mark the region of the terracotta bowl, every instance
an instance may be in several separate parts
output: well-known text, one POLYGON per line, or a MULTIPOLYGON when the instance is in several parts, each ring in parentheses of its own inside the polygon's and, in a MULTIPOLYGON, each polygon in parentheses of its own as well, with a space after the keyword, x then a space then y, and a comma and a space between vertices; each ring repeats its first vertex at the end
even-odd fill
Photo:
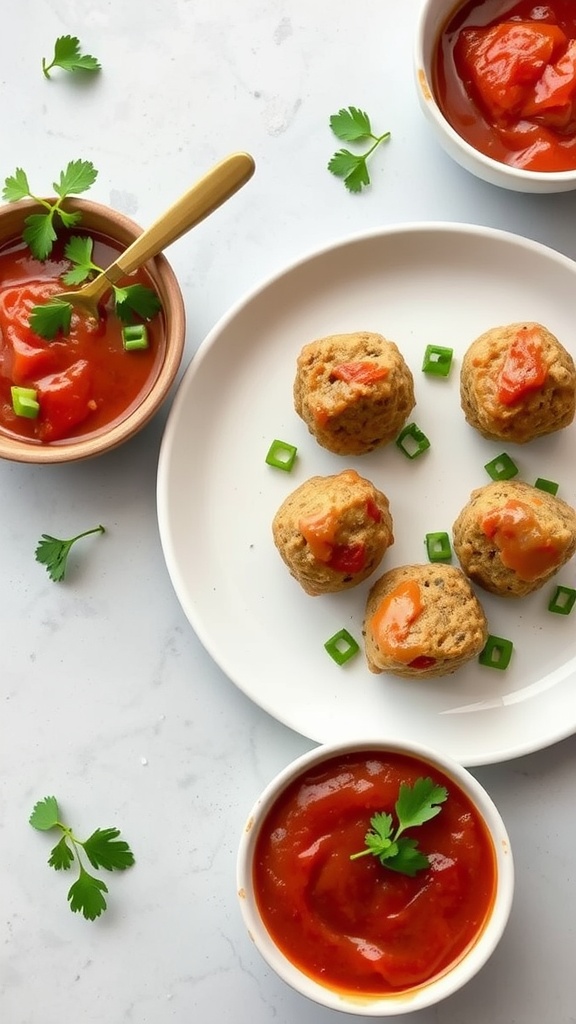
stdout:
MULTIPOLYGON (((186 323, 183 298, 177 279, 166 258, 160 255, 147 263, 145 268, 162 304, 162 339, 161 353, 153 373, 141 390, 140 396, 127 412, 116 418, 112 424, 96 431, 50 443, 42 443, 13 436, 0 428, 0 457, 14 461, 40 464, 78 461, 96 456, 114 449, 137 434, 153 417, 165 401, 178 372, 184 352, 186 323)), ((124 250, 142 231, 141 227, 121 213, 92 201, 77 199, 66 201, 66 210, 82 212, 82 220, 74 230, 79 234, 86 230, 107 238, 124 250)), ((34 212, 43 212, 39 205, 30 200, 0 206, 0 247, 4 248, 9 241, 21 237, 24 218, 34 212)))
POLYGON ((466 984, 484 965, 499 943, 510 913, 514 886, 513 858, 505 826, 491 798, 469 771, 450 759, 419 744, 379 739, 320 746, 292 762, 268 784, 250 811, 239 846, 237 861, 237 889, 241 912, 249 936, 268 965, 295 990, 327 1008, 366 1017, 387 1017, 413 1012, 442 1001, 466 984), (386 869, 371 855, 361 861, 349 853, 362 845, 376 808, 395 817, 395 797, 404 778, 413 787, 416 775, 446 788, 447 797, 437 817, 407 831, 407 836, 418 841, 429 862, 417 880, 386 869), (334 977, 334 965, 350 960, 344 984, 334 977), (438 957, 447 933, 458 934, 459 948, 448 944, 438 957), (449 857, 446 837, 459 837, 449 857), (466 907, 467 931, 463 933, 460 907, 466 907), (424 917, 418 909, 436 892, 424 917), (357 775, 349 759, 364 762, 357 775), (482 889, 482 905, 469 910, 482 889), (407 946, 416 935, 420 949, 407 946), (309 955, 314 961, 311 969, 303 962, 309 955), (475 862, 466 862, 471 849, 475 862), (387 779, 394 770, 393 785, 387 779), (285 945, 289 932, 291 947, 285 945))
MULTIPOLYGON (((417 24, 414 51, 414 65, 418 100, 425 116, 437 140, 447 154, 461 166, 482 180, 509 190, 525 193, 559 193, 576 189, 576 169, 564 171, 535 171, 509 165, 484 155, 462 138, 445 117, 434 94, 433 77, 434 58, 440 33, 450 18, 463 4, 464 0, 422 0, 417 24)), ((503 2, 501 10, 506 11, 510 6, 503 2)))

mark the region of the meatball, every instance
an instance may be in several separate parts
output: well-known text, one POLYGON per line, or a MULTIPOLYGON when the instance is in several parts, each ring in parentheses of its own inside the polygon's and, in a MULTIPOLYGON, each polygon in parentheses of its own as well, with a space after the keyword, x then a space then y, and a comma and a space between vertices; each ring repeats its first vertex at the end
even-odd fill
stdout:
POLYGON ((576 513, 572 507, 557 497, 523 482, 503 481, 491 483, 472 492, 470 499, 458 516, 453 526, 453 547, 465 574, 486 590, 499 596, 521 597, 541 588, 576 552, 576 513))
POLYGON ((415 403, 413 377, 396 344, 377 333, 358 332, 325 337, 305 345, 299 354, 294 385, 294 403, 296 411, 321 446, 338 455, 362 455, 395 439, 415 403))
POLYGON ((403 677, 428 678, 452 673, 479 654, 485 645, 488 633, 485 614, 469 582, 459 568, 443 564, 405 565, 388 571, 375 582, 368 595, 363 630, 368 668, 375 673, 386 672, 403 677))
POLYGON ((276 513, 272 526, 274 542, 291 573, 307 594, 314 596, 349 589, 366 579, 379 565, 387 549, 393 542, 393 524, 387 497, 369 481, 361 477, 355 470, 350 469, 333 476, 310 478, 287 497, 276 513))
POLYGON ((467 421, 487 439, 509 441, 522 444, 568 426, 574 418, 576 407, 576 371, 573 358, 556 337, 539 323, 523 322, 491 329, 475 340, 465 353, 461 367, 460 386, 461 404, 467 421))

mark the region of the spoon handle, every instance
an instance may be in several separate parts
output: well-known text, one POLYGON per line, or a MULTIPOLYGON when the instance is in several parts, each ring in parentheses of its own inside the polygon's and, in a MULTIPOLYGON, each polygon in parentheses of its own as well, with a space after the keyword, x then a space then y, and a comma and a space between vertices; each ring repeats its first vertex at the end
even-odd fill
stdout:
POLYGON ((104 272, 106 278, 112 283, 141 266, 209 215, 235 193, 251 178, 255 168, 254 160, 248 153, 238 152, 230 155, 215 165, 204 175, 179 199, 132 243, 104 272))

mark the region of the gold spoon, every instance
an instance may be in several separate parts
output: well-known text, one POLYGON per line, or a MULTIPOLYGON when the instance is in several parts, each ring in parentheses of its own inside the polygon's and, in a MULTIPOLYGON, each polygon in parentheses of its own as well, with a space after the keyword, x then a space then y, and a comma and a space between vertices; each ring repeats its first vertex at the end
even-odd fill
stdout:
POLYGON ((255 167, 253 158, 248 153, 238 152, 230 155, 215 165, 133 242, 128 247, 112 264, 93 279, 75 291, 58 293, 51 299, 70 303, 81 307, 88 315, 98 318, 98 301, 114 284, 137 269, 208 216, 241 188, 253 175, 255 167))

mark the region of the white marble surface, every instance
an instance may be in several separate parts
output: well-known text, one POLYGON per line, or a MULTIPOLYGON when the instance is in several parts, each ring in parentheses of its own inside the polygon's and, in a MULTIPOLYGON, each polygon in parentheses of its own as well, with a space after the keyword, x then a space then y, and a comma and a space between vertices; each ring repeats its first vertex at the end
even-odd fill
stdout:
MULTIPOLYGON (((4 1024, 223 1022, 234 1024, 327 1024, 344 1019, 297 996, 266 969, 244 932, 236 902, 234 871, 238 835, 254 797, 272 774, 311 745, 253 706, 222 674, 198 643, 174 596, 162 556, 156 521, 154 478, 166 409, 141 436, 111 455, 89 463, 51 468, 1 463, 0 688, 0 1018, 4 1024), (110 877, 110 910, 96 923, 70 913, 66 903, 67 879, 46 867, 50 838, 31 831, 27 818, 35 800, 52 791, 79 832, 118 824, 139 861, 129 873, 110 877), (33 558, 42 531, 66 536, 100 522, 108 529, 72 554, 68 582, 56 586, 33 558)), ((71 158, 92 159, 100 173, 90 197, 119 207, 145 226, 216 160, 233 149, 248 149, 257 161, 256 177, 236 198, 168 252, 185 294, 188 317, 186 366, 206 332, 245 292, 295 257, 355 231, 408 220, 472 221, 518 231, 576 257, 576 195, 533 197, 506 193, 479 182, 449 162, 433 141, 418 109, 410 70, 416 0, 177 0, 21 0, 4 11, 0 46, 1 180, 21 165, 42 192, 71 158), (376 127, 391 129, 393 140, 372 162, 373 188, 353 197, 324 168, 336 145, 327 125, 330 113, 352 103, 369 111, 376 127), (97 79, 80 83, 61 72, 46 82, 40 68, 57 35, 75 34, 105 68, 97 79)), ((574 793, 575 738, 502 766, 475 769, 507 820, 516 856, 518 890, 509 928, 495 956, 475 980, 441 1007, 416 1014, 419 1024, 539 1024, 576 1022, 576 897, 574 793)))

